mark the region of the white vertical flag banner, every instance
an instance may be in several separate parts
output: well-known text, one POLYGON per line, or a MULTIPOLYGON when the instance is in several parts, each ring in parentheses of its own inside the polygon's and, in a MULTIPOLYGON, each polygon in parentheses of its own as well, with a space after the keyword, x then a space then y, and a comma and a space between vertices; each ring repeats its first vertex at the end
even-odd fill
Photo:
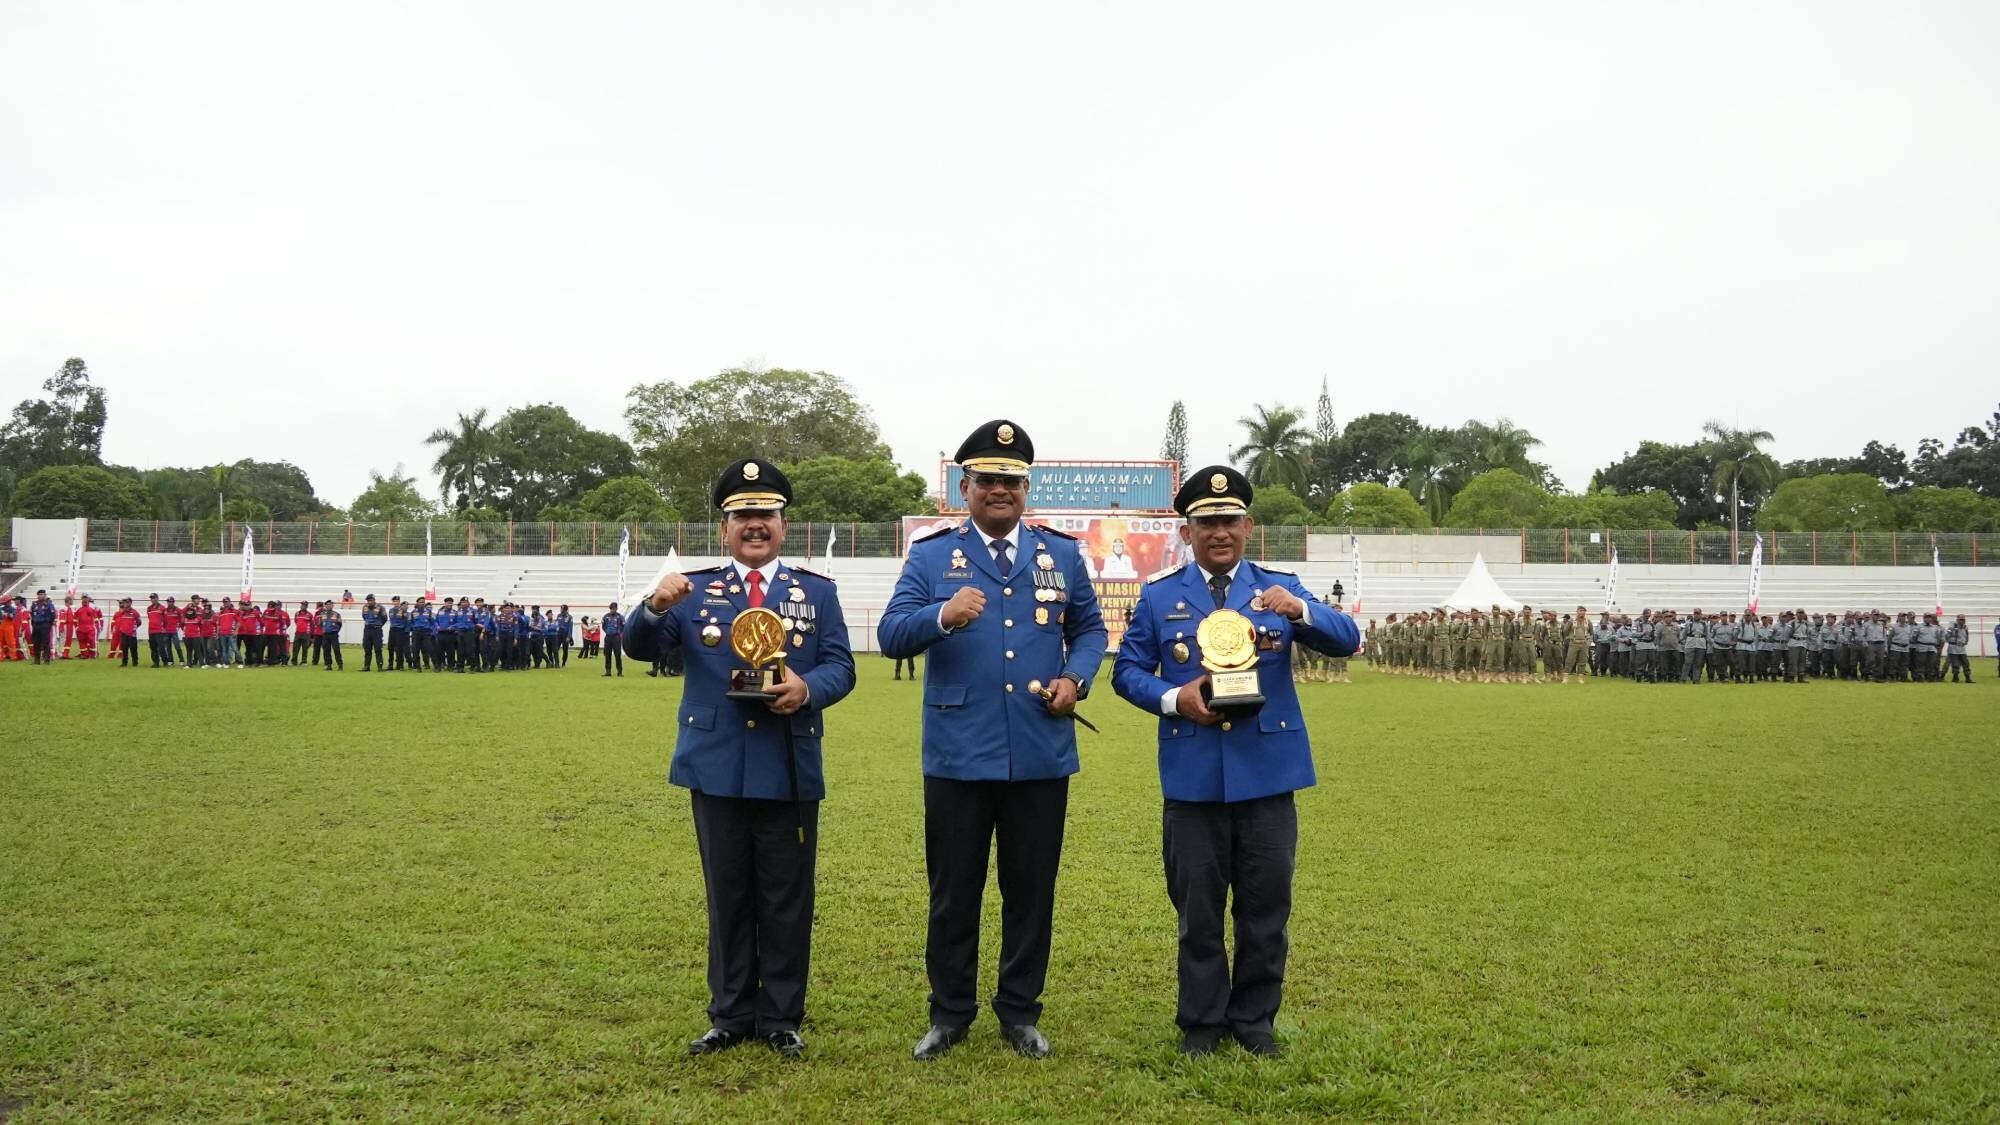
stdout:
POLYGON ((630 539, 630 530, 629 526, 622 529, 618 553, 617 580, 617 592, 615 600, 622 605, 624 601, 627 578, 627 565, 629 557, 630 539))
POLYGON ((1944 612, 1942 604, 1942 578, 1939 551, 1934 539, 1933 544, 1934 609, 1934 615, 1942 622, 1944 612))
POLYGON ((424 588, 424 598, 428 601, 435 601, 437 596, 432 565, 432 523, 427 519, 426 524, 426 551, 425 558, 426 570, 424 588))
POLYGON ((1755 538, 1749 576, 1749 586, 1747 602, 1747 612, 1754 615, 1757 611, 1760 598, 1763 545, 1760 533, 1755 538))
POLYGON ((74 598, 78 591, 82 551, 82 544, 79 535, 73 534, 72 545, 68 560, 66 583, 66 595, 74 598))
POLYGON ((1350 588, 1352 595, 1351 608, 1347 611, 1352 615, 1358 615, 1362 609, 1363 599, 1362 589, 1363 585, 1361 553, 1358 535, 1351 535, 1351 571, 1350 588))
POLYGON ((827 541, 824 567, 829 577, 831 576, 834 545, 837 538, 837 527, 829 524, 829 533, 827 541))
POLYGON ((241 601, 248 603, 253 596, 254 578, 254 529, 246 524, 244 530, 242 560, 241 601))
POLYGON ((1616 592, 1618 580, 1619 566, 1617 550, 1614 545, 1611 551, 1608 575, 1606 585, 1605 607, 1607 611, 1616 607, 1616 592))

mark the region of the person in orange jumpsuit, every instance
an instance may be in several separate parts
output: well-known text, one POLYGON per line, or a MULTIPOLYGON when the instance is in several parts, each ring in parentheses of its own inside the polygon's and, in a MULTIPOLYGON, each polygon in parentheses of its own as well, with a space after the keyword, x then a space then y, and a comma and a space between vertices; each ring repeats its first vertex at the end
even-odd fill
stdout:
POLYGON ((102 611, 94 605, 90 596, 86 594, 81 597, 82 604, 76 609, 73 616, 79 649, 78 658, 87 660, 96 658, 98 641, 104 615, 102 611))
POLYGON ((60 647, 60 660, 70 660, 77 624, 75 618, 75 598, 66 594, 61 607, 57 610, 56 631, 56 639, 60 647))

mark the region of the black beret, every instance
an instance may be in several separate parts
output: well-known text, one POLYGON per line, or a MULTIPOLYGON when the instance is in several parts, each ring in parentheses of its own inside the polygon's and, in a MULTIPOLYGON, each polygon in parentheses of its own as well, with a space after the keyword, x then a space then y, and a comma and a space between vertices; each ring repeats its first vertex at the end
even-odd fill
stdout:
POLYGON ((956 453, 955 460, 968 473, 988 473, 1026 476, 1034 459, 1033 444, 1025 430, 1008 420, 997 419, 981 425, 963 442, 956 453))
POLYGON ((1191 519, 1203 516, 1238 515, 1246 513, 1254 494, 1253 486, 1242 473, 1230 466, 1212 465, 1196 471, 1183 482, 1174 499, 1174 508, 1183 516, 1191 519))
POLYGON ((781 510, 792 500, 793 494, 789 481, 775 465, 756 457, 737 461, 726 469, 714 487, 712 498, 714 506, 725 513, 742 510, 781 510))

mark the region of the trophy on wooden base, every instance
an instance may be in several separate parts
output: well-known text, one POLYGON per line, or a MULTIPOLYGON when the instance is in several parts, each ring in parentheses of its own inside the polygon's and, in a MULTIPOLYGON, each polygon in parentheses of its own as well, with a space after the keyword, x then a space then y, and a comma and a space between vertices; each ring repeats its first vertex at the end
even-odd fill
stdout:
POLYGON ((730 690, 726 693, 729 698, 749 702, 770 702, 784 676, 786 629, 782 619, 773 611, 760 607, 746 610, 735 619, 729 632, 732 650, 747 666, 732 670, 730 690))
POLYGON ((1242 713, 1256 710, 1264 704, 1257 665, 1259 651, 1256 630, 1248 618, 1233 610, 1221 609, 1207 615, 1197 628, 1197 641, 1202 651, 1201 663, 1210 674, 1209 683, 1203 692, 1209 707, 1218 711, 1242 713))

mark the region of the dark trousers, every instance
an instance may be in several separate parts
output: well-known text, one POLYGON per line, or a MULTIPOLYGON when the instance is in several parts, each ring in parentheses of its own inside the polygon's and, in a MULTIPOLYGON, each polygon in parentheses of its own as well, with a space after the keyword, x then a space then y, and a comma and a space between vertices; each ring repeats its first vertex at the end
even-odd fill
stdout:
POLYGON ((137 667, 139 663, 136 636, 128 635, 120 635, 113 638, 118 646, 121 666, 137 667))
POLYGON ((740 1033, 797 1030, 804 1014, 814 900, 818 801, 802 802, 798 813, 790 801, 718 797, 692 792, 694 823, 707 896, 709 1017, 713 1026, 740 1033), (806 843, 797 840, 798 817, 804 814, 806 843))
POLYGON ((1946 657, 1952 681, 1957 682, 1962 670, 1966 683, 1972 682, 1972 671, 1966 655, 1962 653, 1951 653, 1946 657))
POLYGON ((393 670, 400 670, 404 668, 407 659, 408 633, 406 629, 393 628, 389 629, 387 646, 388 666, 393 670))
POLYGON ((149 633, 147 638, 150 663, 152 667, 160 667, 171 658, 165 655, 166 648, 164 635, 160 633, 149 633))
POLYGON ((459 634, 459 666, 461 670, 477 670, 477 652, 478 634, 473 630, 461 630, 459 634))
POLYGON ((899 680, 903 678, 904 665, 908 665, 910 679, 916 680, 918 676, 915 657, 899 658, 895 660, 895 678, 899 680))
POLYGON ((294 633, 290 661, 293 666, 305 663, 311 654, 312 637, 308 634, 302 633, 294 633))
POLYGON ((52 625, 31 625, 30 638, 30 648, 31 662, 47 664, 52 662, 52 625))
POLYGON ((1227 1027, 1243 1033, 1270 1033, 1280 1003, 1286 958, 1297 841, 1297 817, 1293 794, 1287 793, 1236 803, 1166 801, 1163 816, 1163 850, 1168 892, 1179 919, 1177 1024, 1184 1029, 1227 1027), (1226 904, 1234 923, 1235 958, 1232 972, 1223 928, 1226 904))
POLYGON ((604 657, 605 675, 611 675, 615 662, 617 674, 622 677, 622 655, 623 641, 622 634, 612 634, 605 637, 604 650, 604 657))
POLYGON ((1795 646, 1788 646, 1785 653, 1786 663, 1784 677, 1787 682, 1803 682, 1806 677, 1805 665, 1807 653, 1806 648, 1795 646))
POLYGON ((323 666, 330 670, 337 666, 344 671, 344 659, 338 633, 333 633, 320 636, 323 666))
POLYGON ((380 668, 386 669, 387 664, 384 654, 382 629, 378 626, 364 626, 362 644, 364 655, 364 671, 380 668))
POLYGON ((1004 1025, 1034 1024, 1039 1020, 1050 948, 1054 895, 1067 808, 1068 777, 1020 782, 964 781, 926 776, 924 780, 926 863, 931 897, 925 962, 930 984, 930 1023, 950 1027, 968 1026, 976 1016, 976 986, 980 920, 989 856, 996 834, 1002 922, 998 985, 991 1007, 1004 1025))

